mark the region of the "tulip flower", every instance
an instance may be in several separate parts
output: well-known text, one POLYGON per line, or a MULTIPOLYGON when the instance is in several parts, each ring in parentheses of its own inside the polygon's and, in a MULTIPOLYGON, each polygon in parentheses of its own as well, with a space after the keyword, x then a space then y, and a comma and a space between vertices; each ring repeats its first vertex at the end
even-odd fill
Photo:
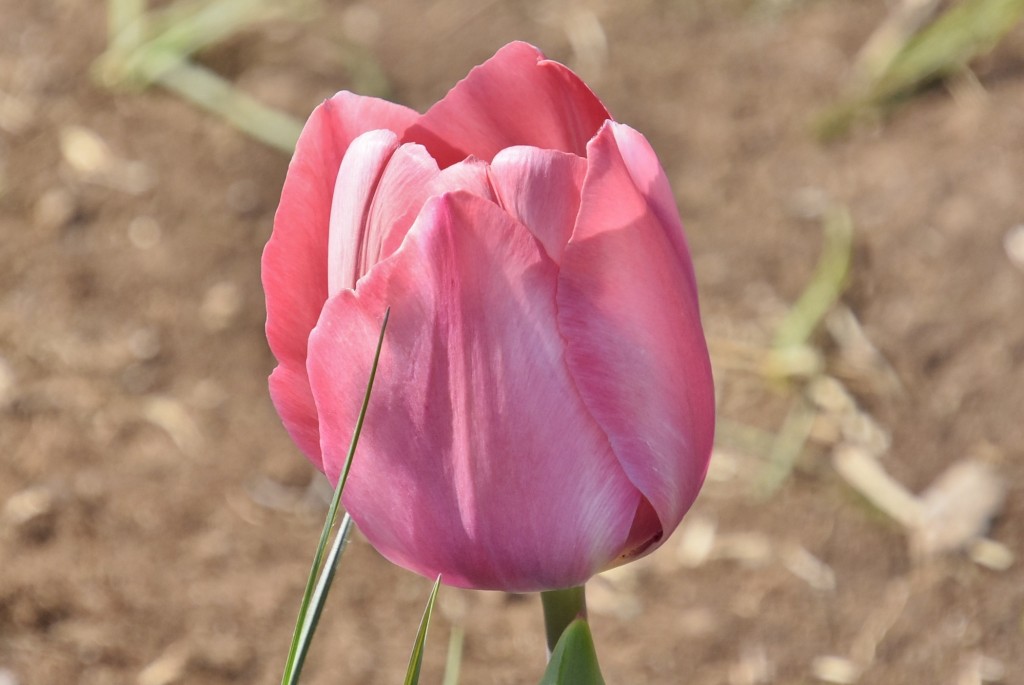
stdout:
POLYGON ((689 250, 665 173, 646 138, 614 120, 578 76, 525 43, 511 43, 471 73, 424 114, 377 99, 341 92, 315 109, 297 144, 262 265, 269 345, 279 364, 270 378, 271 397, 291 437, 308 458, 335 483, 349 445, 386 307, 392 308, 379 371, 342 503, 378 552, 402 567, 457 587, 539 592, 580 586, 594 573, 649 553, 675 529, 699 492, 708 465, 714 426, 713 385, 689 250))

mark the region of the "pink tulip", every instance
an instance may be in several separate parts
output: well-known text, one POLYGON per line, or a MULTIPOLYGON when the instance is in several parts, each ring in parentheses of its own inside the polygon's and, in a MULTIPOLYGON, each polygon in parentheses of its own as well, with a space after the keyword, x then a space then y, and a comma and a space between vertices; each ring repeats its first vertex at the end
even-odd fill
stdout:
POLYGON ((285 426, 303 452, 336 483, 351 438, 386 306, 392 308, 377 379, 343 502, 373 547, 399 566, 455 586, 513 591, 547 590, 581 585, 593 574, 652 551, 675 529, 697 495, 708 465, 714 426, 713 385, 689 251, 665 173, 645 137, 614 120, 578 76, 525 43, 511 43, 472 72, 426 113, 342 91, 314 110, 296 147, 263 263, 269 344, 279 363, 269 380, 272 398, 285 426))

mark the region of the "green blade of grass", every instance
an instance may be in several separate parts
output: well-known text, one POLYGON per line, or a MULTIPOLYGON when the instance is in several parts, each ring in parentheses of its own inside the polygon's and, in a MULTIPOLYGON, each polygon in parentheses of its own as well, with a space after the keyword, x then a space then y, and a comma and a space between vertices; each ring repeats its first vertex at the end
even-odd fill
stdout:
POLYGON ((107 0, 109 47, 92 65, 93 78, 104 87, 144 87, 156 82, 180 96, 220 116, 241 131, 266 144, 290 154, 301 131, 302 122, 294 117, 264 105, 208 69, 193 64, 189 58, 196 51, 207 47, 256 22, 288 17, 306 18, 315 6, 315 0, 288 0, 282 3, 265 0, 180 0, 163 8, 147 12, 145 0, 107 0))
POLYGON ((173 69, 162 73, 158 80, 161 85, 200 106, 220 116, 241 131, 270 146, 291 154, 301 132, 302 123, 292 116, 266 106, 237 89, 229 82, 203 67, 182 63, 173 69))
POLYGON ((775 494, 788 480, 805 448, 817 415, 816 408, 802 395, 793 404, 773 442, 769 455, 755 486, 755 495, 765 501, 775 494))
POLYGON ((194 35, 189 41, 197 45, 196 49, 201 49, 256 22, 275 19, 288 15, 304 16, 310 14, 316 0, 205 0, 177 0, 171 4, 152 9, 148 15, 152 27, 151 36, 169 33, 180 36, 194 35))
MULTIPOLYGON (((303 619, 290 682, 297 683, 306 659, 312 639, 318 625, 329 590, 333 582, 340 557, 348 541, 353 525, 350 515, 346 512, 343 517, 337 534, 325 561, 324 566, 311 597, 309 608, 303 619)), ((335 492, 340 494, 340 486, 335 492)))
POLYGON ((852 67, 850 79, 855 91, 862 92, 878 79, 911 38, 932 21, 941 8, 942 0, 900 0, 890 6, 888 14, 874 30, 860 50, 852 67))
POLYGON ((882 111, 926 85, 963 69, 974 59, 992 50, 1024 16, 1024 0, 966 0, 953 6, 931 23, 907 39, 901 47, 890 51, 892 56, 883 63, 872 65, 874 73, 868 75, 864 87, 817 117, 814 127, 819 137, 826 140, 842 135, 859 119, 882 111))
POLYGON ((326 518, 300 605, 299 612, 282 677, 282 685, 295 685, 298 681, 330 584, 351 525, 351 518, 346 514, 323 573, 320 570, 331 529, 336 521, 342 494, 365 418, 377 369, 390 313, 389 307, 384 315, 377 346, 368 381, 348 452, 326 518))
POLYGON ((815 272, 800 297, 777 328, 774 345, 777 350, 795 347, 806 343, 823 318, 834 305, 845 287, 851 260, 853 225, 851 217, 844 207, 829 212, 824 219, 824 246, 815 272))
POLYGON ((108 38, 111 50, 115 51, 126 52, 136 47, 142 42, 145 32, 146 0, 108 0, 107 11, 108 38))
POLYGON ((126 83, 139 87, 146 85, 180 64, 197 51, 216 43, 255 23, 279 18, 287 12, 289 3, 277 3, 266 0, 215 0, 199 2, 178 2, 165 9, 137 18, 136 27, 122 26, 122 30, 131 29, 138 39, 134 44, 127 41, 119 41, 108 49, 97 61, 96 71, 105 85, 114 85, 126 83), (148 36, 148 40, 140 40, 143 34, 148 36))
POLYGON ((442 578, 439 575, 434 584, 425 608, 410 657, 405 680, 405 685, 417 685, 419 681, 423 655, 429 624, 442 578))
POLYGON ((449 638, 449 642, 442 685, 458 685, 461 667, 464 639, 464 630, 460 622, 452 627, 449 638))
POLYGON ((1021 18, 1024 13, 1024 0, 967 0, 952 7, 932 23, 914 36, 895 57, 878 79, 873 89, 873 99, 887 99, 910 91, 934 79, 948 75, 966 66, 970 60, 991 50, 1021 18))

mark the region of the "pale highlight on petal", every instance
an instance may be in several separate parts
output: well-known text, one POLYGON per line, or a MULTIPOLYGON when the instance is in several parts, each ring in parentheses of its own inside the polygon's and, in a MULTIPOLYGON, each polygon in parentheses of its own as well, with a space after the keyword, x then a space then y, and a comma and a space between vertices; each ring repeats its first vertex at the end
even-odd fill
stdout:
POLYGON ((379 252, 379 234, 368 225, 370 207, 385 167, 399 145, 397 136, 392 131, 378 130, 363 134, 353 141, 341 163, 332 202, 327 255, 328 279, 328 297, 334 296, 343 289, 352 288, 367 266, 368 255, 379 252))

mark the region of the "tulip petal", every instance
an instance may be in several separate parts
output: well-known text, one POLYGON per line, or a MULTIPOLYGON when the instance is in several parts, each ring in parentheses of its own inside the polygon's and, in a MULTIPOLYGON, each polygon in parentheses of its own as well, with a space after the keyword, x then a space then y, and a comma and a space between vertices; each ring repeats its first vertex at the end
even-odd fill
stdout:
POLYGON ((405 144, 400 147, 390 159, 375 192, 368 221, 370 231, 375 237, 374 243, 376 248, 365 253, 369 259, 361 273, 366 273, 373 264, 386 258, 397 250, 428 197, 458 190, 464 190, 479 197, 494 200, 494 193, 489 182, 486 163, 471 157, 441 171, 423 146, 416 144, 405 144))
POLYGON ((269 379, 269 388, 271 399, 280 416, 287 431, 300 450, 312 460, 317 467, 322 469, 317 411, 310 388, 305 368, 293 364, 281 363, 274 369, 269 379))
POLYGON ((366 421, 345 493, 345 504, 375 548, 397 564, 454 586, 529 591, 579 585, 620 553, 641 497, 623 472, 605 437, 583 406, 565 364, 554 299, 558 270, 527 230, 492 202, 460 192, 430 199, 397 253, 371 270, 356 287, 329 300, 310 340, 309 374, 320 417, 321 440, 327 475, 337 478, 354 425, 385 307, 391 306, 391 317, 366 421))
POLYGON ((588 146, 589 164, 577 227, 564 252, 557 299, 561 331, 566 341, 566 359, 588 409, 607 434, 626 474, 653 507, 666 531, 672 531, 692 503, 704 478, 712 444, 714 424, 714 393, 708 354, 702 332, 692 267, 674 208, 669 209, 661 167, 646 140, 626 126, 609 122, 588 146))
POLYGON ((354 288, 358 279, 368 267, 368 260, 379 251, 380 240, 379 231, 374 231, 368 220, 375 192, 388 163, 399 146, 398 138, 392 131, 376 130, 362 134, 353 141, 341 162, 332 199, 327 254, 328 297, 332 297, 343 289, 354 288))
POLYGON ((412 144, 404 144, 392 156, 378 184, 369 213, 368 223, 376 237, 375 248, 366 254, 367 260, 360 273, 366 273, 373 264, 390 256, 399 246, 428 198, 438 192, 434 190, 441 172, 436 163, 423 146, 412 144))
POLYGON ((327 295, 327 248, 332 198, 341 161, 351 142, 361 134, 374 129, 389 129, 401 134, 418 116, 415 111, 384 101, 342 92, 318 106, 305 125, 289 167, 274 225, 274 232, 263 254, 263 270, 268 312, 268 337, 271 348, 278 360, 305 360, 308 333, 315 325, 327 295))
POLYGON ((310 397, 305 369, 307 338, 316 323, 327 294, 327 249, 332 196, 340 163, 351 141, 366 130, 389 129, 401 134, 419 117, 415 111, 384 101, 343 92, 321 104, 312 114, 299 139, 288 171, 274 223, 274 232, 263 253, 262 269, 267 311, 266 332, 271 349, 283 369, 272 385, 274 402, 287 428, 304 452, 316 465, 320 464, 319 440, 304 439, 301 435, 315 419, 312 401, 301 401, 297 398, 310 397))
POLYGON ((587 165, 584 159, 572 154, 532 147, 519 146, 504 150, 496 155, 491 166, 491 181, 499 203, 509 214, 527 227, 544 247, 549 257, 557 263, 561 261, 562 252, 572 233, 580 206, 580 196, 587 165))
POLYGON ((458 190, 464 190, 476 196, 492 201, 496 201, 494 192, 488 174, 488 164, 482 160, 472 156, 444 169, 434 187, 434 194, 458 190))
POLYGON ((696 299, 697 286, 692 267, 692 259, 674 197, 667 177, 653 149, 643 135, 626 125, 612 125, 608 127, 614 136, 618 151, 627 170, 636 188, 646 197, 649 207, 665 228, 665 234, 675 250, 681 263, 686 265, 685 272, 693 292, 692 297, 696 299))
POLYGON ((546 59, 538 49, 526 43, 514 42, 503 47, 490 60, 475 68, 408 130, 405 140, 424 144, 443 168, 472 155, 489 162, 500 150, 517 145, 527 145, 584 155, 587 142, 610 116, 597 97, 573 72, 563 65, 546 59))

